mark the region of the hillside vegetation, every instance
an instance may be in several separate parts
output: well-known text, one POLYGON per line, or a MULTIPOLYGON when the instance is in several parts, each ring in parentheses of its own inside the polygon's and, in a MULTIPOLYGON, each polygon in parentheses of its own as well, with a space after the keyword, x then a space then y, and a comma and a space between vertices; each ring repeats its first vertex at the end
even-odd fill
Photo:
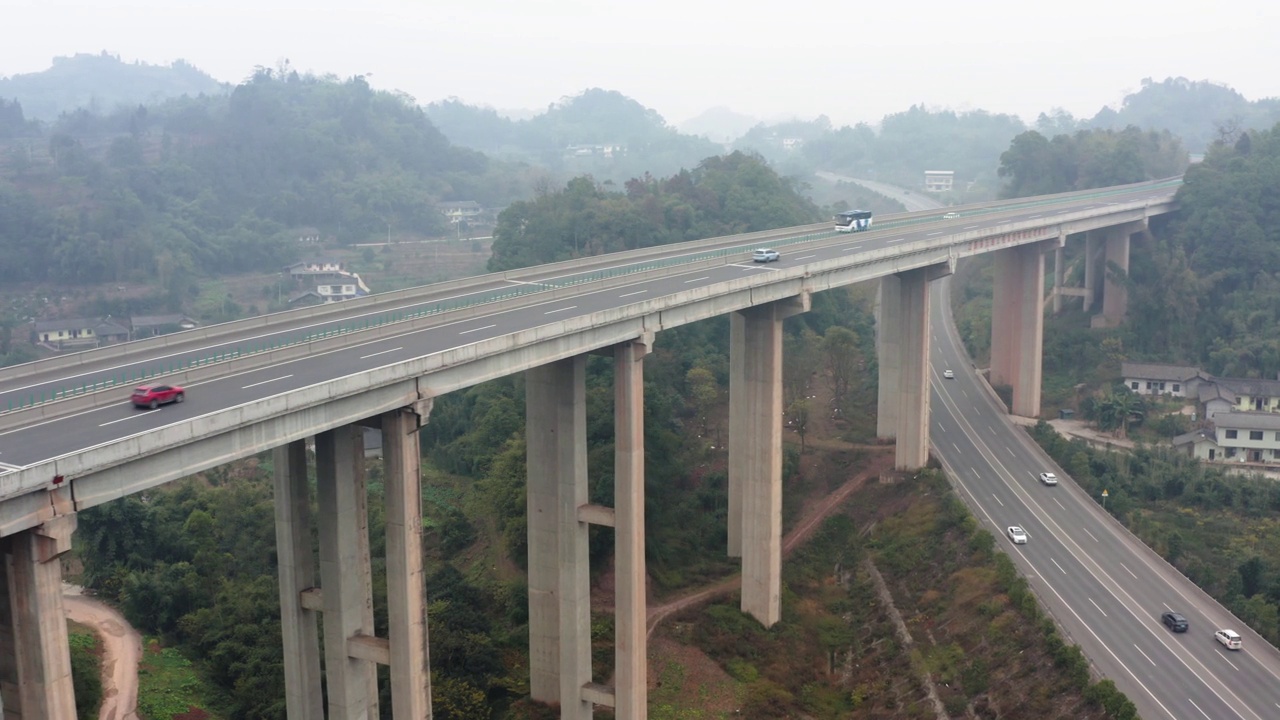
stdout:
POLYGON ((417 107, 404 97, 372 90, 361 77, 342 82, 264 69, 226 96, 189 98, 103 115, 81 112, 66 116, 39 137, 8 140, 0 154, 5 170, 0 182, 0 274, 33 282, 88 283, 129 281, 160 286, 153 303, 177 311, 195 277, 277 268, 299 256, 298 238, 313 235, 340 245, 389 234, 429 237, 444 230, 445 220, 434 204, 443 199, 472 199, 492 208, 527 192, 528 179, 471 151, 452 146, 417 107))
POLYGON ((83 111, 95 114, 110 114, 122 108, 132 109, 139 105, 152 105, 183 96, 225 95, 231 88, 181 59, 167 66, 153 65, 141 62, 125 63, 117 56, 104 51, 98 54, 79 53, 69 57, 54 57, 50 68, 37 72, 0 77, 0 97, 20 105, 28 119, 52 123, 62 115, 83 111))

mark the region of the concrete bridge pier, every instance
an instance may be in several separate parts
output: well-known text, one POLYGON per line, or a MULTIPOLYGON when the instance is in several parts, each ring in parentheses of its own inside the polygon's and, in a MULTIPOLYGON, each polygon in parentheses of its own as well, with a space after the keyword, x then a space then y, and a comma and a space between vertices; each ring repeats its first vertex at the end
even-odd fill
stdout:
POLYGON ((728 480, 728 528, 730 557, 737 552, 742 558, 741 609, 769 628, 780 619, 781 589, 781 523, 782 321, 787 317, 810 310, 811 302, 808 292, 795 297, 750 308, 731 314, 730 363, 730 420, 728 480))
POLYGON ((898 391, 900 380, 899 360, 901 352, 899 334, 902 318, 900 279, 896 274, 880 278, 877 298, 876 329, 876 344, 878 367, 877 438, 896 439, 898 430, 898 391))
POLYGON ((75 707, 66 619, 62 599, 60 556, 69 550, 78 519, 74 513, 57 516, 36 527, 0 540, 3 561, 0 565, 0 716, 7 720, 43 720, 47 718, 75 718, 75 707))
POLYGON ((370 720, 378 717, 377 663, 390 666, 392 716, 398 720, 431 718, 425 587, 421 553, 422 535, 418 428, 430 409, 429 400, 416 409, 401 408, 368 422, 382 429, 385 467, 386 553, 389 637, 376 637, 373 624, 372 584, 362 426, 349 425, 321 433, 315 437, 319 544, 319 587, 310 536, 310 498, 305 441, 295 441, 274 450, 277 531, 287 707, 289 720, 324 719, 317 620, 323 631, 329 720, 370 720))
POLYGON ((991 365, 991 381, 993 385, 1010 385, 1013 391, 1012 414, 1036 418, 1040 411, 1042 375, 1044 307, 1044 253, 1051 249, 1060 253, 1061 238, 999 250, 995 256, 992 320, 991 365))
MULTIPOLYGON (((945 263, 897 273, 892 280, 884 277, 881 284, 881 316, 884 321, 877 326, 881 350, 878 406, 892 414, 892 436, 896 438, 895 465, 898 469, 915 469, 924 467, 928 460, 929 382, 929 283, 954 272, 954 261, 945 263)), ((878 417, 878 434, 883 430, 878 417)))
POLYGON ((526 404, 528 572, 531 698, 542 702, 559 704, 563 720, 591 720, 592 704, 583 698, 582 688, 591 682, 588 525, 578 519, 578 508, 588 504, 585 395, 585 355, 579 355, 525 371, 526 404))
POLYGON ((614 364, 614 408, 615 442, 614 507, 589 504, 586 461, 585 354, 526 371, 530 641, 531 697, 542 702, 558 703, 562 720, 590 719, 594 703, 613 708, 618 720, 647 719, 647 619, 644 508, 644 446, 643 359, 653 345, 651 334, 609 348, 614 364), (615 685, 611 687, 591 682, 588 527, 591 523, 615 528, 615 685))

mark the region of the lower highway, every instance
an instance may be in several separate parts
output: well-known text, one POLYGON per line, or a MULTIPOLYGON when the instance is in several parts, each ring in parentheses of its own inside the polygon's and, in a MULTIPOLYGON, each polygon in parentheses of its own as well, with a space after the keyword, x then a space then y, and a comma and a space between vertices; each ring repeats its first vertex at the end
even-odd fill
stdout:
POLYGON ((1128 532, 1089 497, 999 408, 962 348, 949 317, 946 281, 934 286, 931 313, 931 438, 933 451, 980 522, 997 538, 997 545, 1014 559, 1040 600, 1101 673, 1110 678, 1130 697, 1145 720, 1273 720, 1280 717, 1280 653, 1128 532), (1232 628, 1244 637, 1244 649, 1230 652, 1214 640, 1214 630, 1232 628), (1173 609, 1189 619, 1189 632, 1174 634, 1161 623, 1160 614, 1173 609), (1013 545, 1004 531, 1010 525, 1021 525, 1030 537, 1025 545, 1013 545), (1037 477, 1043 471, 1056 472, 1061 483, 1045 487, 1037 477), (954 370, 955 380, 942 378, 946 369, 954 370))

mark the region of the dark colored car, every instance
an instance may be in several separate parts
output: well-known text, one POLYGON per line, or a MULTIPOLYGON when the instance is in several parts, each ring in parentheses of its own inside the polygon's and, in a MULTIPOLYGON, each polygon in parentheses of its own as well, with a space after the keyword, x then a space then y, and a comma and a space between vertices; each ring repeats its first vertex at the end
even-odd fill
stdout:
POLYGON ((144 385, 136 388, 130 398, 135 406, 154 409, 163 404, 184 402, 185 392, 183 387, 167 385, 144 385))
POLYGON ((1161 617, 1163 623, 1174 632, 1186 632, 1189 627, 1188 622, 1184 616, 1176 612, 1164 612, 1161 617))

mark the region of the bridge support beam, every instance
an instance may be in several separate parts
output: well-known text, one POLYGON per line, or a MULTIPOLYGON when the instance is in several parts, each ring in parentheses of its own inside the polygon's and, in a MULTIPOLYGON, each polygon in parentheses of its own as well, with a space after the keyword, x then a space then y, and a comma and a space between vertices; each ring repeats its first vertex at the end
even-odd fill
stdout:
POLYGON ((1127 313, 1128 300, 1127 291, 1131 226, 1127 225, 1115 229, 1110 233, 1106 241, 1105 264, 1105 282, 1103 296, 1103 321, 1107 327, 1115 327, 1123 321, 1127 313))
POLYGON ((781 518, 782 322, 787 317, 810 310, 810 296, 806 293, 795 297, 750 308, 731 314, 729 474, 728 479, 728 524, 730 556, 737 551, 742 558, 741 608, 769 628, 780 619, 781 518))
POLYGON ((364 473, 363 427, 349 424, 316 437, 316 467, 320 541, 320 572, 323 587, 316 587, 316 562, 311 543, 310 495, 305 441, 295 441, 274 450, 276 526, 286 685, 286 706, 289 720, 319 720, 325 716, 322 698, 317 616, 322 610, 329 717, 371 719, 379 716, 375 664, 389 665, 393 719, 431 719, 426 603, 421 552, 422 536, 419 445, 417 431, 431 407, 428 400, 413 408, 396 409, 364 423, 382 429, 384 453, 388 638, 373 635, 371 566, 364 473))
MULTIPOLYGON (((1045 243, 1035 243, 999 250, 995 258, 992 321, 992 384, 1009 385, 1013 390, 1012 414, 1036 418, 1040 411, 1042 368, 1044 269, 1045 243)), ((1053 240, 1055 250, 1059 244, 1053 240)))
POLYGON ((1055 315, 1060 314, 1062 307, 1062 302, 1065 277, 1064 258, 1064 247, 1062 242, 1055 250, 1054 259, 1054 278, 1053 291, 1052 310, 1055 315))
POLYGON ((49 718, 74 718, 76 714, 66 619, 62 598, 60 556, 70 549, 72 536, 77 524, 76 514, 59 515, 37 527, 3 539, 3 561, 0 565, 0 714, 7 720, 29 720, 49 718))
POLYGON ((900 371, 899 358, 901 351, 899 339, 902 319, 901 294, 900 280, 897 274, 881 277, 877 296, 876 339, 878 374, 877 421, 876 436, 882 438, 896 438, 898 429, 898 416, 900 371))
POLYGON ((421 461, 418 430, 430 411, 431 403, 428 399, 417 411, 403 408, 383 414, 381 420, 385 473, 387 606, 392 716, 397 720, 429 720, 432 716, 428 638, 428 624, 422 551, 423 531, 420 475, 421 461))
POLYGON ((379 717, 375 662, 352 652, 361 639, 374 637, 367 503, 362 431, 358 426, 348 425, 316 435, 317 489, 319 516, 319 560, 322 591, 324 650, 329 720, 368 720, 379 717))
MULTIPOLYGON (((899 469, 915 469, 924 467, 928 460, 929 381, 928 375, 929 365, 930 334, 928 314, 929 306, 929 282, 951 274, 954 265, 948 264, 916 269, 896 274, 896 289, 892 287, 895 283, 882 284, 884 308, 896 304, 898 311, 896 358, 888 358, 890 366, 897 365, 897 420, 895 456, 895 467, 899 469)), ((886 325, 887 334, 893 331, 886 325)), ((881 373, 887 365, 881 364, 881 373)), ((880 383, 886 382, 882 374, 880 383)))
POLYGON ((645 476, 644 445, 643 361, 652 343, 645 339, 615 346, 615 476, 614 480, 615 544, 615 717, 619 720, 645 720, 647 716, 647 624, 644 501, 645 476))
POLYGON ((1085 276, 1085 292, 1083 302, 1083 309, 1086 313, 1090 311, 1098 296, 1099 288, 1097 280, 1097 270, 1101 263, 1100 250, 1105 242, 1105 237, 1101 235, 1099 230, 1089 230, 1085 236, 1085 252, 1084 256, 1085 276))
POLYGON ((311 538, 310 491, 307 470, 307 453, 304 439, 274 448, 274 497, 286 702, 288 720, 318 720, 324 716, 321 683, 320 655, 317 631, 318 613, 303 603, 303 592, 316 587, 315 564, 311 538))
POLYGON ((562 720, 590 720, 593 706, 583 698, 582 688, 591 681, 588 537, 587 523, 579 521, 578 508, 588 504, 585 415, 585 356, 581 355, 526 370, 526 400, 528 571, 531 695, 534 700, 560 704, 562 720))

